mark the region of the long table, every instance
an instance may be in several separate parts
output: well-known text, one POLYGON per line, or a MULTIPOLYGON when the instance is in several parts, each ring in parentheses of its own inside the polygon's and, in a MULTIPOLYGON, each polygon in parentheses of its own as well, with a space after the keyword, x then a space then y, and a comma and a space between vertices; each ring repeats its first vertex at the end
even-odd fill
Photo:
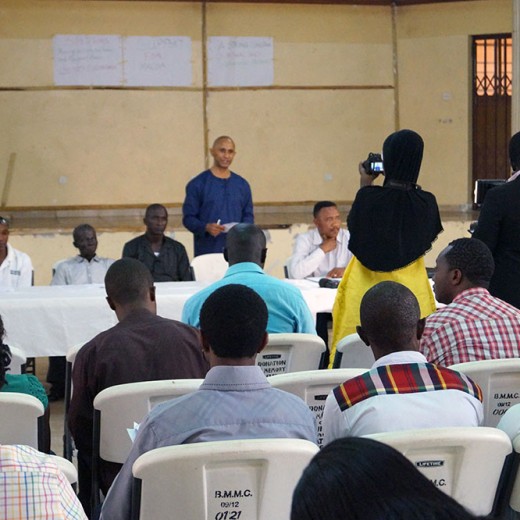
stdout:
MULTIPOLYGON (((70 347, 87 341, 99 333, 118 323, 115 314, 109 307, 105 299, 106 295, 103 284, 54 286, 39 286, 0 292, 0 312, 7 332, 6 343, 21 347, 28 357, 65 355, 70 347)), ((203 282, 156 282, 157 306, 157 313, 165 317, 180 320, 184 304, 187 299, 208 284, 203 282)), ((312 313, 330 312, 335 298, 336 290, 332 289, 320 288, 316 282, 307 280, 286 280, 300 289, 312 313)))

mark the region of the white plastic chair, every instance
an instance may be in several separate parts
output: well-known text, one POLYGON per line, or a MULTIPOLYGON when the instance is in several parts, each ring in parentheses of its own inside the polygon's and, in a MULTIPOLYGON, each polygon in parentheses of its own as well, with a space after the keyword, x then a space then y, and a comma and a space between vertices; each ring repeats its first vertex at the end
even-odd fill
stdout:
POLYGON ((132 447, 132 441, 126 429, 133 428, 135 423, 140 423, 153 407, 162 402, 196 391, 202 383, 204 379, 179 379, 175 380, 166 380, 139 382, 113 386, 102 391, 94 398, 94 406, 92 469, 93 477, 92 494, 93 505, 99 504, 99 459, 120 464, 124 463, 132 447))
POLYGON ((66 459, 62 457, 55 455, 48 455, 56 464, 62 472, 66 477, 69 483, 72 485, 76 484, 78 479, 78 473, 76 468, 73 463, 66 459))
POLYGON ((25 366, 27 361, 27 357, 24 351, 20 348, 13 345, 8 345, 12 355, 11 362, 9 366, 8 374, 21 374, 25 372, 25 366))
POLYGON ((318 369, 320 364, 321 357, 326 350, 326 346, 323 340, 318 336, 313 334, 293 333, 279 333, 277 334, 269 334, 268 343, 264 350, 257 355, 256 361, 256 365, 261 368, 266 376, 284 373, 318 369))
POLYGON ((0 444, 20 444, 29 446, 38 449, 42 445, 43 423, 44 408, 42 402, 35 397, 27 394, 18 393, 0 392, 0 416, 2 419, 0 422, 0 444))
POLYGON ((229 266, 222 253, 211 253, 198 256, 191 261, 190 266, 192 276, 195 281, 212 282, 219 280, 223 277, 229 266))
POLYGON ((72 393, 72 371, 74 362, 77 354, 84 344, 83 342, 70 348, 66 355, 65 384, 64 407, 64 424, 63 447, 63 457, 71 462, 73 453, 73 441, 68 425, 68 415, 72 393))
POLYGON ((133 496, 137 498, 133 505, 133 520, 170 520, 174 511, 176 518, 183 519, 212 520, 216 519, 279 520, 289 518, 293 491, 304 469, 318 450, 317 446, 309 441, 298 439, 249 439, 180 445, 155 449, 140 456, 133 465, 134 485, 133 496), (167 483, 176 482, 173 486, 167 483))
POLYGON ((318 445, 321 446, 323 441, 322 418, 326 399, 331 390, 345 381, 363 373, 366 369, 335 369, 331 370, 319 370, 305 371, 275 375, 268 378, 272 386, 296 395, 306 402, 310 409, 315 415, 318 433, 318 445))
MULTIPOLYGON (((517 472, 515 478, 510 499, 510 507, 519 514, 520 510, 520 468, 517 468, 517 472)), ((520 435, 517 435, 513 441, 513 447, 516 454, 516 457, 520 457, 520 435)))
POLYGON ((456 500, 475 515, 486 515, 491 512, 506 457, 512 452, 512 443, 504 432, 495 428, 481 427, 453 427, 403 431, 366 435, 368 437, 392 446, 404 455, 429 479, 441 490, 456 500))
POLYGON ((500 419, 510 407, 520 402, 520 359, 516 358, 511 358, 507 359, 483 360, 452 365, 448 368, 462 372, 468 376, 481 387, 483 395, 484 415, 484 421, 483 425, 493 427, 497 425, 500 419))
POLYGON ((363 342, 357 333, 353 333, 341 339, 336 346, 336 353, 333 366, 336 368, 371 368, 375 360, 373 353, 370 347, 363 342))

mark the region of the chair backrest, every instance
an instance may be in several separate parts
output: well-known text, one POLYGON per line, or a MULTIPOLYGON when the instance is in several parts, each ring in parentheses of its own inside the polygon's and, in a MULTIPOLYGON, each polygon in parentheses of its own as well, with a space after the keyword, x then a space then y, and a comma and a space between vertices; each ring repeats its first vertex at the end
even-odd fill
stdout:
POLYGON ((204 520, 244 519, 251 520, 279 520, 289 518, 293 491, 304 469, 318 450, 317 446, 309 441, 298 439, 254 439, 199 443, 159 448, 146 453, 137 459, 133 466, 134 488, 133 520, 170 520, 174 510, 176 518, 204 520), (164 482, 175 482, 175 486, 165 485, 164 482))
MULTIPOLYGON (((520 512, 520 466, 517 466, 517 470, 514 482, 510 499, 510 506, 515 512, 520 512)), ((517 458, 520 458, 520 433, 513 441, 513 447, 517 458)))
POLYGON ((211 253, 198 256, 193 259, 190 264, 193 279, 197 281, 212 282, 222 279, 229 266, 222 253, 211 253))
POLYGON ((66 355, 65 380, 64 411, 64 432, 63 455, 67 460, 71 461, 73 452, 72 437, 68 427, 68 415, 72 393, 72 369, 77 354, 84 344, 85 343, 79 343, 69 349, 66 355))
POLYGON ((441 490, 453 498, 475 515, 488 515, 491 511, 506 458, 512 451, 511 441, 504 432, 495 428, 479 427, 453 427, 402 431, 368 435, 366 436, 392 446, 402 453, 429 479, 441 490))
POLYGON ((20 444, 29 446, 38 449, 41 443, 42 423, 44 412, 44 408, 42 402, 35 397, 27 394, 18 393, 0 392, 0 416, 2 419, 0 422, 0 444, 20 444))
POLYGON ((268 379, 272 386, 296 395, 306 402, 310 409, 315 415, 318 433, 318 445, 321 446, 323 441, 322 420, 325 403, 327 397, 331 390, 345 381, 363 373, 366 369, 335 369, 331 370, 319 370, 305 371, 275 375, 268 379))
POLYGON ((94 507, 99 503, 99 460, 102 459, 109 462, 124 463, 132 447, 132 441, 127 430, 133 428, 135 423, 140 423, 154 406, 165 401, 178 397, 197 390, 202 383, 204 379, 177 379, 140 382, 117 385, 103 390, 94 399, 93 443, 92 458, 92 497, 91 502, 94 507))
POLYGON ((459 371, 467 375, 481 387, 483 394, 484 416, 484 426, 496 426, 504 413, 512 406, 520 402, 520 359, 516 358, 508 359, 482 360, 478 361, 456 364, 448 368, 459 371))
POLYGON ((48 455, 56 464, 62 472, 66 477, 68 481, 71 485, 76 484, 78 479, 78 473, 76 468, 73 463, 66 459, 62 457, 55 455, 48 455))
POLYGON ((322 355, 326 350, 326 346, 323 340, 318 336, 313 334, 295 333, 280 333, 276 334, 269 334, 268 343, 264 350, 257 355, 256 361, 256 365, 261 368, 266 376, 284 373, 318 369, 322 355))
POLYGON ((12 356, 11 362, 9 366, 9 374, 21 374, 25 372, 25 366, 27 361, 27 357, 24 351, 20 348, 13 345, 9 346, 12 356))
POLYGON ((367 369, 371 367, 375 360, 372 350, 361 339, 357 333, 353 333, 341 339, 336 346, 336 352, 333 366, 336 368, 363 368, 367 369))

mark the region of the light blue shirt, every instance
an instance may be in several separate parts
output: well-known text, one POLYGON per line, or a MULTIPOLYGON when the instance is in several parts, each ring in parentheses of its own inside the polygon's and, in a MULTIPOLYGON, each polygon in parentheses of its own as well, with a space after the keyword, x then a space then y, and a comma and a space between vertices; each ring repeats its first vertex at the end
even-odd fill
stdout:
POLYGON ((217 289, 227 284, 240 284, 245 285, 256 291, 266 303, 268 310, 268 316, 267 333, 305 333, 316 334, 315 323, 312 315, 299 289, 281 280, 266 274, 258 264, 251 262, 242 262, 229 267, 223 278, 195 294, 187 300, 183 308, 182 321, 195 327, 200 328, 200 310, 207 297, 217 289))
POLYGON ((300 438, 316 443, 317 437, 314 416, 306 404, 298 397, 278 389, 272 388, 261 369, 255 366, 217 366, 210 370, 198 391, 163 403, 154 408, 141 425, 130 455, 110 489, 102 508, 101 520, 129 520, 131 511, 132 465, 140 455, 153 449, 166 446, 201 442, 259 438, 300 438))

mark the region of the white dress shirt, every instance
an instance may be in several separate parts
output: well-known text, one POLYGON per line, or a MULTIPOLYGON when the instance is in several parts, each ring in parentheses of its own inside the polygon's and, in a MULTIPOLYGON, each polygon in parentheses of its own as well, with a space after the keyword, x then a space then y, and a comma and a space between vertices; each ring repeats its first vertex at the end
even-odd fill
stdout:
POLYGON ((64 260, 56 264, 55 271, 50 285, 70 285, 91 284, 96 283, 103 284, 107 270, 114 261, 113 259, 100 257, 96 255, 89 261, 85 258, 78 255, 77 256, 64 260))
POLYGON ((300 279, 311 276, 316 277, 323 277, 336 267, 343 268, 347 266, 352 256, 348 248, 348 244, 350 236, 348 230, 341 228, 337 236, 337 245, 335 249, 326 254, 320 247, 323 241, 317 228, 296 236, 293 253, 287 263, 289 278, 300 279))
POLYGON ((32 278, 33 268, 31 260, 27 254, 17 250, 8 244, 7 247, 7 256, 0 266, 0 288, 7 288, 30 287, 32 284, 32 278))

